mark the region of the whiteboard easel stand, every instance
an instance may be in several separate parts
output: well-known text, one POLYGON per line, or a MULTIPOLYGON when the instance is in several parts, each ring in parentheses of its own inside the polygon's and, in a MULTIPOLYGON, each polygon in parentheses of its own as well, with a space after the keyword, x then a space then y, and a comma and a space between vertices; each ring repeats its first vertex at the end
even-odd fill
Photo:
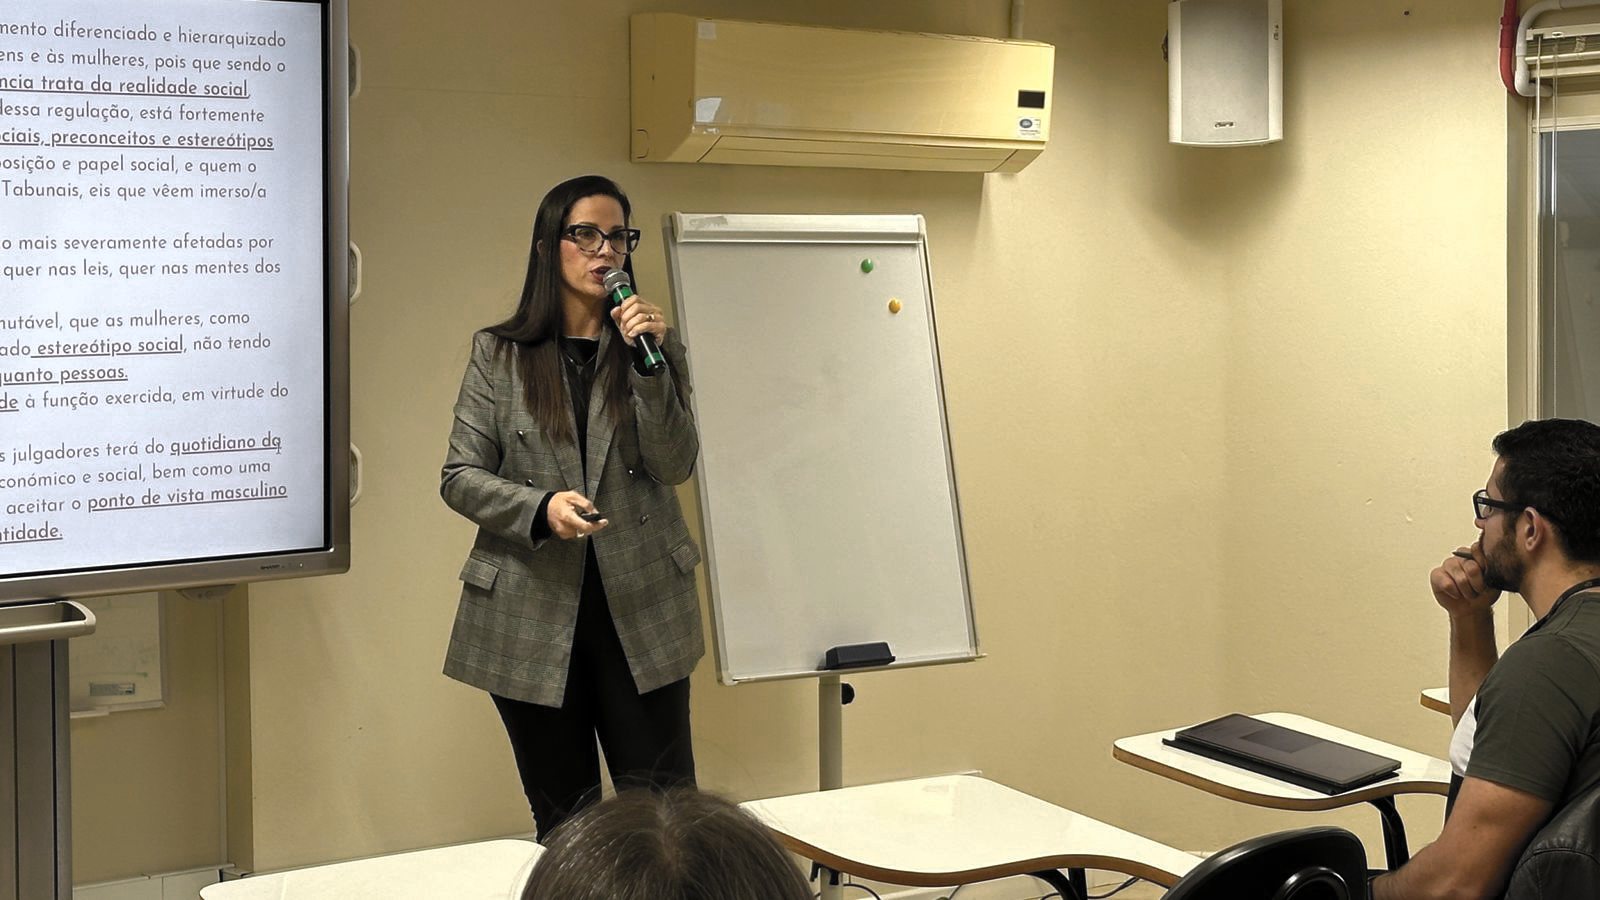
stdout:
MULTIPOLYGON (((848 686, 842 684, 839 674, 831 674, 818 677, 819 700, 819 791, 835 790, 843 786, 842 765, 843 761, 842 708, 846 701, 845 690, 848 686)), ((839 900, 843 892, 837 871, 818 865, 820 892, 820 900, 839 900)))
MULTIPOLYGON (((852 692, 840 679, 853 673, 975 660, 978 650, 941 377, 925 223, 920 215, 765 215, 679 212, 665 216, 667 267, 677 326, 693 351, 695 389, 688 399, 700 434, 699 509, 719 679, 723 684, 802 677, 819 678, 819 791, 843 787, 842 709, 852 692), (833 506, 817 501, 844 489, 872 508, 876 522, 896 522, 894 540, 869 544, 840 535, 833 506), (867 639, 895 647, 899 661, 817 670, 819 648, 854 646, 867 639), (786 367, 780 384, 749 377, 770 367, 774 334, 796 347, 828 348, 819 365, 786 367), (774 454, 785 477, 748 465, 752 454, 774 454), (861 460, 894 458, 897 477, 887 480, 861 460), (763 285, 764 303, 749 303, 749 284, 763 285), (773 403, 774 389, 789 402, 773 403)), ((831 871, 820 886, 825 900, 842 893, 831 871)))
POLYGON ((845 703, 844 688, 838 675, 825 675, 818 678, 819 692, 819 791, 833 790, 843 786, 842 767, 843 762, 842 707, 845 703))

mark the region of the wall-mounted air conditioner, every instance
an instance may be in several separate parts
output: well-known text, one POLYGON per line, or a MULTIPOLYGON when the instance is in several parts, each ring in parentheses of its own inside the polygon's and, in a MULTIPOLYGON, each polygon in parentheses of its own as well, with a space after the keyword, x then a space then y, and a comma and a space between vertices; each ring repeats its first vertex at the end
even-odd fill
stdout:
POLYGON ((869 31, 701 18, 685 15, 649 13, 631 16, 632 159, 649 162, 690 162, 980 172, 1018 172, 1041 152, 1049 136, 1054 47, 1040 42, 902 32, 869 31))

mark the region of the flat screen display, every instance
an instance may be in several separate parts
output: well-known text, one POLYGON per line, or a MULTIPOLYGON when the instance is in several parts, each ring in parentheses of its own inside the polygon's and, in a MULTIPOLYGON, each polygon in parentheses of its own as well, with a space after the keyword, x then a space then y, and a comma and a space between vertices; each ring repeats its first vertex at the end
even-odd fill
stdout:
POLYGON ((348 57, 344 0, 11 0, 0 8, 0 602, 215 584, 342 571, 348 567, 347 139, 348 57))

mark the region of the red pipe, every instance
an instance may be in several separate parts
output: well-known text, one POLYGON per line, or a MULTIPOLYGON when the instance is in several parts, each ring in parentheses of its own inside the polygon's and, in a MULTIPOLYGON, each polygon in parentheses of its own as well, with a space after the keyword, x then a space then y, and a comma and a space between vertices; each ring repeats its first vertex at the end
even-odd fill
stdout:
POLYGON ((1517 12, 1517 0, 1505 0, 1504 12, 1500 21, 1500 68, 1502 81, 1508 91, 1516 96, 1513 67, 1513 52, 1517 35, 1519 20, 1517 12))

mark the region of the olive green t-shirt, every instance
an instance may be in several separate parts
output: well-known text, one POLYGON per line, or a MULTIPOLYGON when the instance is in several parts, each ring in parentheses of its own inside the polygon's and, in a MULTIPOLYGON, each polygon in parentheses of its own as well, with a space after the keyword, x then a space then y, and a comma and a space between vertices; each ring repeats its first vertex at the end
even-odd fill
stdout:
POLYGON ((1589 590, 1567 597, 1509 647, 1484 678, 1476 697, 1476 728, 1466 774, 1517 789, 1559 805, 1600 780, 1600 591, 1589 590))

